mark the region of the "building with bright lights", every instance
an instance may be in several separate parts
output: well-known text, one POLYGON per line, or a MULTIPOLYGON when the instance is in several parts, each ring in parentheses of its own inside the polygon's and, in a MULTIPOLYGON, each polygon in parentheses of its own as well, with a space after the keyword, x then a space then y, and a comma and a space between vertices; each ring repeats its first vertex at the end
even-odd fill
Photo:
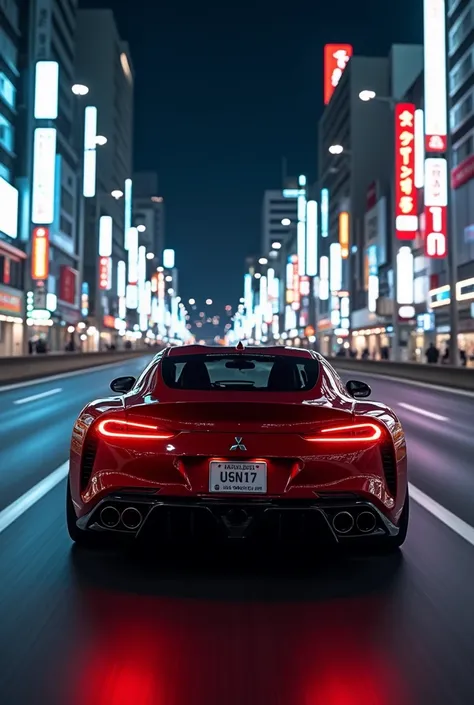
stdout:
POLYGON ((18 212, 19 196, 16 181, 18 171, 16 158, 17 144, 15 133, 17 126, 17 93, 19 81, 19 64, 20 20, 18 3, 13 0, 6 4, 2 3, 0 13, 0 355, 16 355, 23 353, 24 284, 23 273, 25 254, 19 242, 18 212))
POLYGON ((165 247, 165 205, 163 197, 159 195, 158 182, 158 175, 154 172, 136 172, 133 177, 133 217, 134 225, 140 230, 140 243, 146 246, 148 251, 155 255, 152 261, 162 265, 162 254, 165 247))
POLYGON ((78 111, 77 100, 71 90, 75 77, 76 3, 65 0, 33 0, 21 4, 20 20, 21 38, 21 80, 18 93, 18 103, 26 107, 19 113, 18 130, 18 164, 17 181, 20 193, 20 236, 29 257, 26 279, 27 294, 26 309, 29 342, 43 336, 51 350, 63 349, 68 340, 67 327, 76 325, 80 318, 80 299, 79 286, 82 233, 79 215, 80 209, 80 156, 75 143, 75 130, 78 111))
POLYGON ((134 77, 128 44, 120 37, 112 10, 80 10, 77 17, 76 62, 76 82, 89 88, 89 93, 82 99, 82 105, 97 109, 89 122, 86 118, 81 137, 95 150, 95 168, 86 168, 84 175, 84 221, 85 235, 83 277, 83 316, 89 328, 96 329, 94 346, 116 344, 119 332, 124 330, 127 318, 130 325, 136 323, 138 300, 138 245, 132 236, 132 252, 128 245, 128 234, 132 224, 132 209, 133 191, 132 168, 134 77))
POLYGON ((262 227, 261 250, 262 255, 268 255, 272 248, 273 243, 282 243, 291 237, 291 229, 296 228, 297 218, 297 207, 298 185, 297 179, 287 179, 283 189, 265 190, 262 207, 262 227))
POLYGON ((422 59, 422 48, 418 46, 394 46, 389 58, 352 56, 319 122, 319 185, 320 189, 319 268, 317 299, 317 326, 320 349, 325 354, 334 354, 343 346, 357 349, 360 355, 366 348, 377 354, 390 344, 392 310, 379 306, 383 300, 389 306, 394 293, 390 223, 395 164, 394 159, 394 101, 401 98, 420 72, 422 59), (360 99, 360 92, 373 91, 378 98, 367 102, 360 99))
POLYGON ((14 133, 17 128, 17 92, 19 81, 19 58, 20 26, 19 5, 13 0, 6 4, 2 2, 0 14, 0 356, 19 354, 23 352, 24 289, 23 272, 25 254, 19 244, 18 214, 19 196, 16 186, 17 166, 16 154, 17 144, 14 133))

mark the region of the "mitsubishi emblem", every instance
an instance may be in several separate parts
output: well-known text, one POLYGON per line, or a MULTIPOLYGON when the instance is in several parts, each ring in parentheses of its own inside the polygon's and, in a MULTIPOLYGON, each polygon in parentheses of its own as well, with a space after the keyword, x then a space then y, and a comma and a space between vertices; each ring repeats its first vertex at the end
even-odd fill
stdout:
POLYGON ((230 451, 238 451, 236 450, 243 451, 247 451, 247 450, 246 446, 242 443, 243 439, 242 437, 235 437, 235 439, 236 443, 232 445, 231 444, 230 451))

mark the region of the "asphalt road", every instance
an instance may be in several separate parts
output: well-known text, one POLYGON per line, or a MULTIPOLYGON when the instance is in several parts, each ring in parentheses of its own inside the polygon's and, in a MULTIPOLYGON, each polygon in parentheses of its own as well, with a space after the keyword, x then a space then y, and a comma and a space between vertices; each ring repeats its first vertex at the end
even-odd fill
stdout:
POLYGON ((89 398, 105 395, 111 377, 136 372, 143 362, 132 361, 108 368, 0 393, 0 705, 298 705, 471 705, 474 701, 474 612, 473 606, 474 560, 474 501, 474 398, 367 377, 376 398, 395 406, 408 435, 411 482, 418 500, 413 502, 408 540, 400 556, 332 560, 318 556, 265 556, 235 553, 165 556, 159 544, 150 558, 73 550, 64 527, 64 480, 54 486, 12 523, 2 521, 14 501, 65 463, 73 417, 89 398), (20 404, 14 403, 56 389, 62 390, 20 404))

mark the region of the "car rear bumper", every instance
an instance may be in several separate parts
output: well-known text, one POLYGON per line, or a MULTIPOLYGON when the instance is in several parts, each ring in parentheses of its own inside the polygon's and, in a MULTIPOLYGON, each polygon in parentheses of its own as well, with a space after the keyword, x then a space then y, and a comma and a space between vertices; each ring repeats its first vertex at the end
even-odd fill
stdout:
POLYGON ((151 539, 156 543, 223 541, 248 539, 281 542, 309 542, 315 544, 344 544, 356 541, 397 535, 399 530, 375 505, 363 498, 352 494, 333 495, 313 500, 293 501, 273 499, 239 500, 200 498, 185 499, 117 493, 104 498, 86 515, 77 520, 77 526, 84 531, 119 535, 139 540, 151 539))

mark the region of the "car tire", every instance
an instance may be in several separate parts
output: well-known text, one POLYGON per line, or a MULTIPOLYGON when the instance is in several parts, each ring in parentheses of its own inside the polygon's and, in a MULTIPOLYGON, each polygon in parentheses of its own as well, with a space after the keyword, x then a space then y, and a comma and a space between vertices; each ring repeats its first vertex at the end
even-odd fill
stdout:
POLYGON ((76 545, 91 548, 95 543, 93 540, 95 537, 81 529, 77 527, 76 523, 77 519, 74 508, 71 495, 69 477, 68 479, 66 497, 66 520, 67 528, 70 538, 76 545))
POLYGON ((398 551, 405 541, 407 534, 409 522, 409 495, 407 490, 405 502, 400 516, 399 525, 399 531, 397 535, 384 538, 383 543, 380 547, 381 552, 386 553, 392 553, 398 551))

